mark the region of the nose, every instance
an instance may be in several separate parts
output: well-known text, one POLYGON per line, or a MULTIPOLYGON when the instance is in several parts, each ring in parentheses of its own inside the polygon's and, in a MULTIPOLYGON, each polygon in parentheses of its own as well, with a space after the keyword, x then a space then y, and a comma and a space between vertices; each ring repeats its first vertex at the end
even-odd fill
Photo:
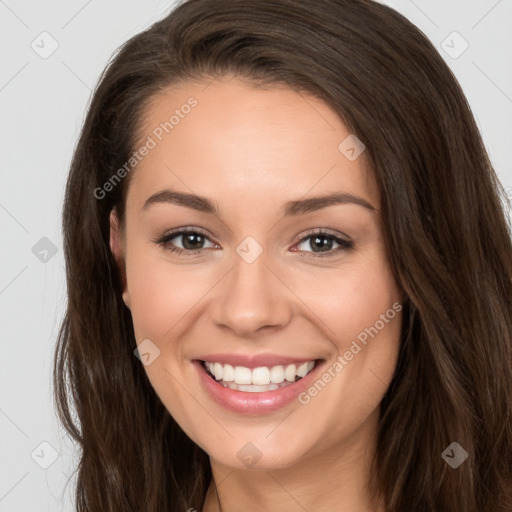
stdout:
POLYGON ((291 292, 275 270, 270 268, 267 259, 263 253, 253 263, 248 263, 238 256, 234 258, 233 267, 217 289, 218 297, 213 302, 214 306, 213 320, 217 326, 240 337, 249 338, 253 337, 264 331, 272 331, 282 329, 291 321, 292 305, 290 301, 291 292))

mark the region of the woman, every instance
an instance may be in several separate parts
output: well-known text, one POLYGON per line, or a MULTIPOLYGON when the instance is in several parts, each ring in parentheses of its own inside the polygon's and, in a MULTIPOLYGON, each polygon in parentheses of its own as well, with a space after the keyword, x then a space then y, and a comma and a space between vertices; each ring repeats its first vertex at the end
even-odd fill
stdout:
POLYGON ((264 510, 367 511, 512 511, 512 352, 511 232, 500 203, 505 194, 490 163, 471 112, 456 79, 424 35, 396 11, 368 0, 257 0, 187 0, 159 22, 126 43, 108 66, 95 92, 71 166, 63 214, 69 300, 55 357, 56 404, 65 427, 81 447, 77 492, 77 510, 206 511, 264 510))

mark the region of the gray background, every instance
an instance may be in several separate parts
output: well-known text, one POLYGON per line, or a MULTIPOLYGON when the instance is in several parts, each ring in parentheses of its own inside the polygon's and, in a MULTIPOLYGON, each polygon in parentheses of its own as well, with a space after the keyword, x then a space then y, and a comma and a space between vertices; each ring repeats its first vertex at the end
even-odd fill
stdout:
MULTIPOLYGON (((2 254, 0 269, 0 512, 73 511, 74 447, 58 425, 53 407, 51 380, 51 365, 57 332, 66 301, 60 218, 65 178, 91 91, 109 57, 120 44, 167 13, 172 7, 172 1, 83 1, 30 1, 0 0, 0 120, 0 226, 2 254)), ((512 0, 419 1, 397 0, 385 2, 406 16, 430 38, 461 83, 479 126, 492 161, 508 195, 512 197, 512 160, 510 149, 512 132, 512 0)))

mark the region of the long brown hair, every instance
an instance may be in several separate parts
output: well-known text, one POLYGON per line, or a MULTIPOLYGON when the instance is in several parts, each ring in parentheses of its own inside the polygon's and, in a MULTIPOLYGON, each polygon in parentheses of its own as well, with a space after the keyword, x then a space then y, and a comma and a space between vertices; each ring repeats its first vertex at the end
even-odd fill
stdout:
POLYGON ((154 93, 174 83, 231 73, 256 83, 280 84, 321 97, 366 146, 365 156, 380 188, 385 237, 391 268, 406 296, 400 355, 396 371, 382 404, 377 450, 372 473, 372 494, 383 495, 389 512, 433 511, 500 512, 512 510, 512 251, 510 222, 502 209, 507 197, 494 171, 464 95, 455 77, 425 35, 396 11, 370 0, 187 0, 166 17, 126 42, 108 65, 95 90, 73 158, 67 184, 63 214, 68 301, 54 359, 55 402, 63 425, 80 447, 76 496, 78 511, 183 511, 193 507, 200 511, 212 475, 207 454, 188 438, 159 400, 134 352, 136 345, 131 316, 122 299, 120 275, 109 247, 109 213, 115 206, 123 222, 124 203, 133 170, 107 192, 96 192, 128 161, 135 148, 145 107, 154 93), (456 470, 447 464, 441 454, 456 441, 469 456, 456 470))

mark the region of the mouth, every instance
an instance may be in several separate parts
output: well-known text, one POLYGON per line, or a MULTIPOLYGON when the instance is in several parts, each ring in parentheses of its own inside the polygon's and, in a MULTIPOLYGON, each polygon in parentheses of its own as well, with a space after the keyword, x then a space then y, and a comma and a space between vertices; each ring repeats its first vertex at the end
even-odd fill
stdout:
POLYGON ((292 403, 315 382, 322 368, 326 363, 326 359, 303 359, 299 361, 269 366, 255 366, 251 368, 234 364, 232 365, 220 362, 195 359, 191 361, 196 369, 202 389, 213 402, 234 413, 251 416, 259 416, 279 410, 292 403))

